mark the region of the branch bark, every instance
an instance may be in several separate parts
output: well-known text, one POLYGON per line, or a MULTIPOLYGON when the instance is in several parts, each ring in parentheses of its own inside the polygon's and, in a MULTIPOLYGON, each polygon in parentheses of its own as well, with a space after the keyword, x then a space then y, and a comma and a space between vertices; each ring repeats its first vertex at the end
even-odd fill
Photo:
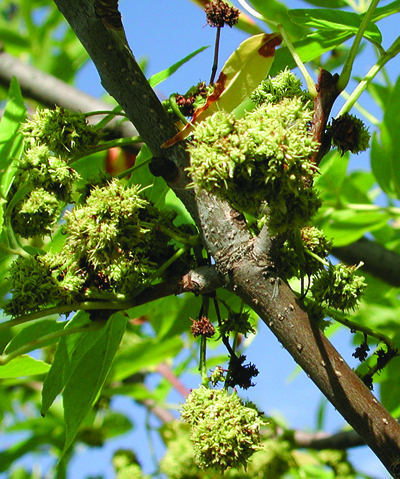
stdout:
POLYGON ((229 279, 229 288, 238 295, 257 312, 283 345, 334 406, 363 438, 394 477, 400 477, 400 426, 364 385, 309 317, 295 295, 285 283, 271 275, 268 251, 273 246, 271 238, 253 239, 246 229, 244 218, 224 202, 202 191, 195 196, 193 190, 184 189, 188 181, 183 169, 189 162, 182 143, 163 151, 161 145, 175 134, 175 129, 168 119, 160 103, 141 72, 120 30, 114 29, 102 21, 95 13, 93 0, 54 0, 58 7, 72 27, 97 67, 103 85, 124 109, 155 157, 164 158, 177 165, 166 176, 169 180, 169 185, 185 205, 197 224, 205 247, 215 260, 217 270, 222 277, 229 279))

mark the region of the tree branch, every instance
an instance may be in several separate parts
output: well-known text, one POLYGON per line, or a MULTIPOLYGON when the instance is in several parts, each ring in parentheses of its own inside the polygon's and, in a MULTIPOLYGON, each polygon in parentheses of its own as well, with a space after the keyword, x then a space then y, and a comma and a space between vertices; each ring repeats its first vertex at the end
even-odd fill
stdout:
MULTIPOLYGON (((96 111, 112 110, 113 106, 80 90, 65 82, 30 65, 25 63, 2 50, 2 47, 0 43, 0 84, 6 88, 8 88, 13 77, 16 77, 20 86, 24 96, 32 99, 49 108, 53 108, 57 106, 85 113, 96 111)), ((127 121, 121 123, 115 118, 106 125, 105 130, 110 132, 114 138, 138 136, 138 133, 131 123, 127 121)), ((88 120, 94 124, 98 123, 102 118, 101 116, 93 116, 88 120)))
POLYGON ((217 271, 224 277, 229 277, 229 288, 238 295, 259 314, 284 346, 334 406, 363 438, 394 477, 400 477, 400 426, 363 384, 308 316, 295 295, 285 283, 271 275, 269 258, 247 231, 244 219, 226 203, 202 191, 195 196, 194 191, 185 189, 188 180, 182 169, 189 163, 183 145, 179 144, 163 152, 161 145, 175 134, 175 129, 144 77, 120 31, 107 26, 95 13, 93 0, 54 0, 93 60, 99 72, 103 85, 124 109, 155 157, 165 158, 176 165, 168 174, 169 184, 188 209, 198 226, 206 249, 215 259, 217 271))

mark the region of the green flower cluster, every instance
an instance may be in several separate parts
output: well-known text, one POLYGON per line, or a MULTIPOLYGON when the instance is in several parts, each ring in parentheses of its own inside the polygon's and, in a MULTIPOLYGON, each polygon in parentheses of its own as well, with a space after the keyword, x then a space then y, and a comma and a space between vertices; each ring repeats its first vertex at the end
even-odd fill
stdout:
POLYGON ((41 306, 54 303, 59 302, 61 297, 65 297, 66 293, 52 273, 51 265, 52 255, 43 255, 45 256, 28 257, 26 258, 20 257, 10 265, 8 274, 11 285, 12 295, 12 299, 5 305, 4 310, 5 314, 16 316, 36 312, 41 306))
POLYGON ((245 466, 249 459, 256 451, 261 449, 260 440, 260 429, 266 422, 261 416, 253 404, 244 404, 235 392, 230 396, 226 390, 215 390, 201 387, 191 392, 181 410, 181 418, 191 426, 191 439, 193 443, 196 463, 201 469, 213 468, 224 472, 227 468, 245 466))
MULTIPOLYGON (((223 112, 217 112, 196 127, 192 142, 188 148, 191 158, 191 164, 188 170, 196 187, 207 190, 227 200, 239 210, 257 214, 261 205, 267 203, 269 210, 269 225, 277 233, 303 226, 315 214, 321 203, 315 190, 309 187, 317 170, 311 159, 318 147, 309 130, 309 126, 313 116, 313 107, 311 102, 303 96, 299 87, 298 96, 293 93, 291 98, 284 97, 277 101, 261 103, 255 110, 246 114, 244 118, 237 120, 231 115, 223 112)), ((279 82, 287 81, 288 88, 297 81, 291 72, 284 72, 279 78, 279 82)), ((267 91, 271 90, 270 83, 274 84, 274 80, 269 80, 267 91)))
POLYGON ((26 150, 24 154, 17 164, 17 170, 10 196, 19 199, 14 208, 11 221, 15 233, 25 238, 36 236, 44 236, 50 234, 61 213, 62 203, 72 203, 72 188, 79 176, 75 170, 68 165, 68 159, 80 154, 87 154, 99 141, 102 135, 92 127, 88 125, 83 114, 57 108, 53 110, 38 110, 32 119, 21 125, 21 132, 24 138, 26 150))
POLYGON ((358 305, 359 301, 367 286, 364 281, 364 277, 356 275, 356 270, 362 265, 354 266, 347 266, 341 263, 334 265, 330 263, 327 269, 323 269, 314 277, 311 289, 312 296, 317 303, 321 304, 325 304, 329 307, 343 311, 353 309, 358 305))
POLYGON ((286 69, 273 78, 269 77, 262 81, 258 88, 251 94, 251 99, 258 107, 265 103, 278 103, 285 98, 299 98, 303 100, 303 102, 307 104, 312 98, 312 96, 301 88, 301 80, 291 73, 287 67, 286 69))
POLYGON ((144 475, 135 455, 132 451, 128 450, 120 449, 115 452, 113 458, 113 465, 115 470, 117 474, 115 479, 144 479, 149 477, 144 475))
POLYGON ((235 479, 281 479, 294 463, 291 452, 292 448, 288 441, 276 438, 274 430, 269 427, 264 430, 265 435, 261 439, 262 449, 255 452, 246 466, 246 470, 233 468, 226 470, 209 468, 205 469, 199 469, 195 462, 195 455, 190 438, 191 433, 188 424, 176 421, 163 428, 162 434, 167 446, 167 451, 160 464, 160 470, 170 479, 216 479, 224 477, 235 479))
POLYGON ((301 245, 296 244, 296 237, 295 233, 290 234, 288 238, 280 249, 275 262, 275 266, 281 277, 288 279, 295 277, 299 278, 305 275, 310 276, 316 274, 324 268, 323 260, 327 258, 332 247, 333 242, 327 239, 323 232, 315 227, 305 227, 300 230, 300 235, 301 245), (302 250, 299 255, 299 247, 302 250))
POLYGON ((44 145, 55 155, 67 160, 77 155, 89 154, 92 149, 100 141, 102 134, 93 127, 89 125, 84 114, 58 107, 52 110, 48 109, 38 109, 31 119, 24 123, 21 127, 21 131, 28 146, 30 148, 40 145, 44 145))
POLYGON ((239 313, 234 313, 233 311, 229 311, 228 318, 222 320, 218 328, 221 337, 229 335, 231 332, 240 333, 246 336, 250 333, 255 335, 256 331, 250 320, 250 311, 243 311, 239 313))
MULTIPOLYGON (((84 203, 64 213, 65 224, 64 229, 67 236, 62 252, 29 258, 19 258, 11 267, 9 277, 13 293, 13 297, 5 308, 8 314, 15 316, 32 312, 52 304, 69 304, 91 294, 103 293, 128 294, 144 281, 175 253, 175 247, 169 244, 171 237, 162 231, 164 227, 182 234, 173 224, 176 214, 159 211, 145 199, 140 198, 140 187, 136 185, 126 189, 116 178, 103 187, 94 187, 84 203)), ((186 267, 185 257, 177 267, 186 267)))

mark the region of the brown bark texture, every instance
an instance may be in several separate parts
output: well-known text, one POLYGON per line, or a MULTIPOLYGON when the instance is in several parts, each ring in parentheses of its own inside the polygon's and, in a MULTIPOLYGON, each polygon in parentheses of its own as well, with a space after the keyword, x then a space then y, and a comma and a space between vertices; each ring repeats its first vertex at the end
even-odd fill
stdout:
MULTIPOLYGON (((265 230, 258 238, 252 238, 246 229, 244 219, 226 203, 202 191, 197 194, 191 189, 185 189, 188 182, 184 169, 189 161, 182 142, 164 151, 160 146, 177 132, 141 71, 126 41, 123 30, 114 27, 102 17, 96 14, 94 0, 54 0, 86 49, 97 67, 103 86, 120 104, 156 158, 165 160, 164 177, 191 214, 199 229, 205 248, 215 258, 217 272, 231 290, 239 296, 256 311, 282 344, 327 398, 376 454, 393 477, 400 477, 400 425, 385 409, 354 373, 320 330, 310 319, 295 295, 285 283, 271 274, 269 255, 273 242, 265 230)), ((273 367, 273 359, 266 354, 265 362, 273 367)))

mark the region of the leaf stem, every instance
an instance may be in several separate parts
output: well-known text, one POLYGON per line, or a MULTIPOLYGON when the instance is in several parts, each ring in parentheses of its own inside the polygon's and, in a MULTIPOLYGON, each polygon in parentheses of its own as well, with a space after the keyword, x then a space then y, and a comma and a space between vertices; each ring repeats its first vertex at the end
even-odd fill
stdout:
POLYGON ((355 58, 356 58, 359 46, 365 32, 372 18, 374 11, 376 7, 380 0, 372 0, 368 9, 364 16, 356 35, 347 57, 338 81, 337 84, 337 88, 339 92, 343 91, 349 82, 355 58))
POLYGON ((338 117, 350 111, 360 96, 368 86, 374 78, 389 60, 396 56, 400 51, 400 35, 393 43, 386 52, 383 56, 381 56, 375 64, 368 72, 363 79, 357 86, 341 109, 337 116, 338 117))

